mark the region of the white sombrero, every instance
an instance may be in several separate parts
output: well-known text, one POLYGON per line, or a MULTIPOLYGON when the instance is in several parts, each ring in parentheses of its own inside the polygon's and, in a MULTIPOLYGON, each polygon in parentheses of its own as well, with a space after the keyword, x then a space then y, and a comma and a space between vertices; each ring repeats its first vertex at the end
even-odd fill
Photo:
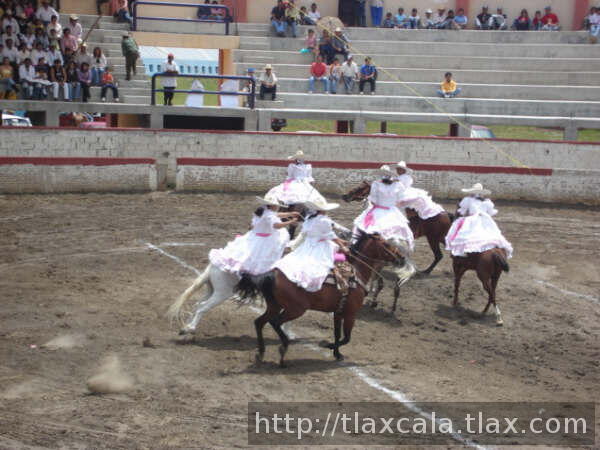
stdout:
POLYGON ((412 169, 408 168, 406 163, 405 161, 401 161, 396 164, 396 168, 398 169, 399 168, 405 170, 406 174, 410 174, 414 171, 412 169))
POLYGON ((394 176, 394 173, 389 166, 390 165, 383 165, 379 168, 379 172, 383 175, 392 176, 394 176))
POLYGON ((282 206, 276 199, 272 199, 265 197, 260 197, 256 196, 256 198, 255 198, 258 203, 262 205, 277 206, 279 207, 282 206))
POLYGON ((291 155, 287 157, 288 160, 297 159, 304 159, 305 155, 303 151, 302 150, 298 150, 294 155, 291 155))
POLYGON ((309 209, 316 211, 328 211, 333 210, 341 206, 337 203, 331 203, 319 201, 317 200, 316 202, 308 201, 304 202, 305 206, 309 209))
POLYGON ((272 71, 272 66, 271 64, 267 64, 264 66, 264 70, 268 70, 271 69, 272 71))
POLYGON ((473 194, 490 195, 491 191, 487 189, 484 189, 481 183, 476 183, 470 188, 465 188, 460 190, 463 192, 469 194, 473 194))

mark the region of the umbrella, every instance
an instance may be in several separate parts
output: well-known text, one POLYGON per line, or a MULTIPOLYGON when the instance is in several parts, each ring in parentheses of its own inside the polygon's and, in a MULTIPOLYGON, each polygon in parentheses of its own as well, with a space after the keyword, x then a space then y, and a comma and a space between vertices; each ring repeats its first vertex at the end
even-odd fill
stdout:
POLYGON ((343 28, 343 23, 339 18, 331 16, 327 16, 322 18, 317 21, 317 26, 322 29, 327 29, 332 35, 337 27, 343 28))

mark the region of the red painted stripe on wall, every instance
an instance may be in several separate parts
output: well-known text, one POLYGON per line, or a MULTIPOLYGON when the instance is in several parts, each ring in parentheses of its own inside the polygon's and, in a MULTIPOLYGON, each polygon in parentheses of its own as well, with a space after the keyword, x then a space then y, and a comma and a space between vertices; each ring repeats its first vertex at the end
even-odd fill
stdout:
MULTIPOLYGON (((409 167, 418 171, 443 171, 488 174, 498 173, 511 174, 545 176, 551 176, 554 169, 509 167, 497 166, 479 166, 457 165, 425 164, 409 164, 409 167)), ((216 166, 265 166, 286 167, 290 162, 285 160, 265 159, 238 159, 216 158, 177 158, 177 165, 216 166)), ((386 163, 380 162, 335 161, 334 161, 310 161, 314 168, 355 169, 375 169, 386 163)))
POLYGON ((126 165, 151 164, 155 164, 155 159, 147 158, 116 158, 94 157, 0 157, 0 165, 36 165, 59 166, 63 165, 90 166, 103 166, 126 165))

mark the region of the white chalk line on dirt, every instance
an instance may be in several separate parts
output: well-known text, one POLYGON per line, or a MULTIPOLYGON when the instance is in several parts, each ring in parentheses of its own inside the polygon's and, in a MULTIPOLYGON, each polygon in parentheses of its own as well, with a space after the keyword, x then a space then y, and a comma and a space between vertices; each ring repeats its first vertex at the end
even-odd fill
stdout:
POLYGON ((555 289, 564 294, 583 299, 599 304, 600 304, 600 299, 591 295, 583 294, 569 290, 563 289, 551 283, 541 280, 534 280, 539 284, 555 289))
MULTIPOLYGON (((407 395, 400 391, 391 389, 384 386, 380 381, 368 374, 363 370, 355 366, 342 366, 354 374, 366 384, 371 387, 385 394, 396 401, 403 404, 407 409, 431 420, 432 414, 422 409, 409 399, 407 395)), ((195 268, 176 256, 165 251, 150 243, 145 244, 150 248, 157 251, 175 261, 182 266, 200 275, 200 271, 195 268)), ((449 434, 456 440, 464 445, 483 450, 485 447, 479 445, 457 433, 449 434)), ((326 356, 330 356, 330 352, 327 352, 317 346, 304 343, 305 346, 326 356)), ((286 331, 292 339, 298 338, 288 326, 286 331)), ((250 309, 261 314, 263 310, 254 306, 250 306, 250 309)), ((440 424, 440 420, 436 419, 436 423, 440 424)))

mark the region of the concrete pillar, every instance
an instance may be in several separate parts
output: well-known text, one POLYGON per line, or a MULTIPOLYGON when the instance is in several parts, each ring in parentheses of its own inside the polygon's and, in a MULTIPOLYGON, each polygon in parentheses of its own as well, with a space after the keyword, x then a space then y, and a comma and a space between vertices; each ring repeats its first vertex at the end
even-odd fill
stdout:
POLYGON ((472 125, 464 121, 461 121, 461 124, 456 124, 458 125, 457 136, 460 137, 470 137, 471 135, 471 131, 470 126, 472 125))
POLYGON ((59 122, 59 112, 53 107, 48 107, 45 112, 45 126, 50 127, 59 127, 60 123, 59 122))
POLYGON ((271 123, 272 115, 271 111, 270 111, 266 109, 258 109, 257 111, 256 109, 258 116, 258 131, 272 131, 271 128, 271 123))
POLYGON ((357 117, 353 122, 353 133, 356 134, 365 134, 366 132, 366 120, 361 117, 357 117))
POLYGON ((164 128, 164 116, 162 113, 158 112, 153 112, 150 116, 150 128, 155 129, 160 129, 164 128))
POLYGON ((588 14, 590 6, 590 0, 575 0, 574 5, 574 12, 572 28, 574 30, 579 30, 582 24, 584 17, 588 14))
POLYGON ((257 110, 249 110, 245 116, 244 119, 244 131, 258 131, 259 129, 259 115, 257 110))
POLYGON ((574 124, 570 123, 564 128, 564 140, 571 141, 577 141, 578 139, 578 129, 574 124))

